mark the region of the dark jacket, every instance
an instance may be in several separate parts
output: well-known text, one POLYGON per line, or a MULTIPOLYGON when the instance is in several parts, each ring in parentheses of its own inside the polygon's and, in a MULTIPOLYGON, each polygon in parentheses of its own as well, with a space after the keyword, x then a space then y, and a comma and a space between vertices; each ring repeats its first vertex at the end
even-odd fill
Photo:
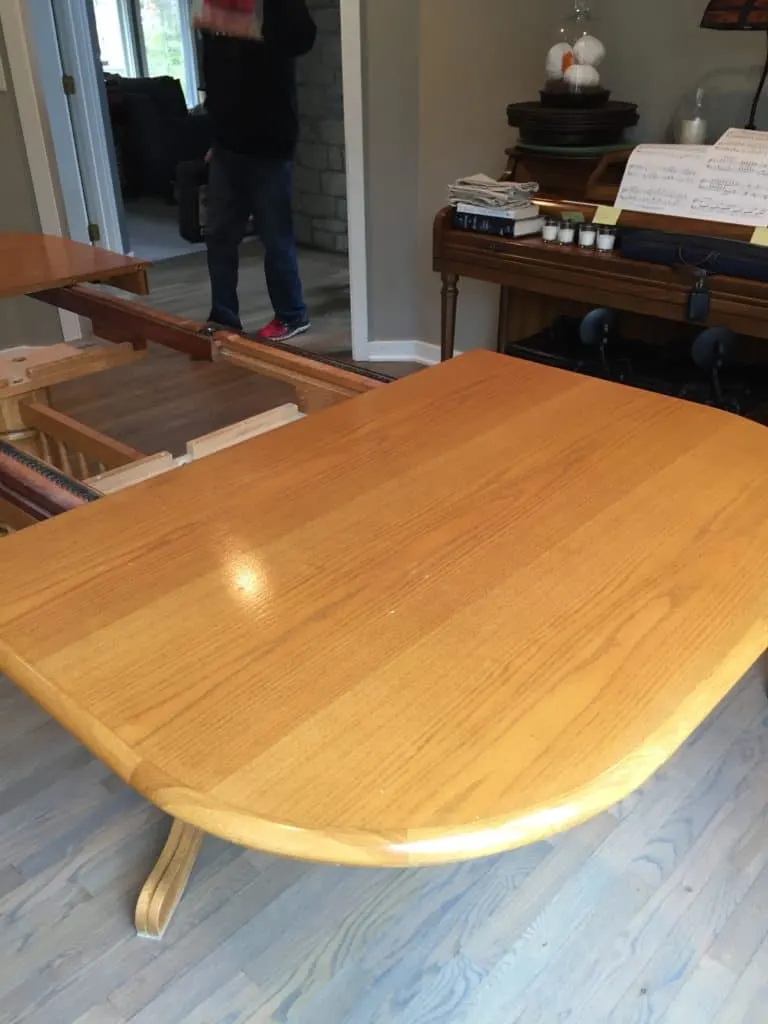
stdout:
POLYGON ((215 144, 232 152, 268 158, 290 159, 294 153, 298 135, 298 115, 296 89, 295 58, 310 51, 315 43, 316 27, 304 0, 263 0, 263 40, 244 40, 206 32, 201 32, 204 87, 206 91, 206 107, 212 121, 215 144))

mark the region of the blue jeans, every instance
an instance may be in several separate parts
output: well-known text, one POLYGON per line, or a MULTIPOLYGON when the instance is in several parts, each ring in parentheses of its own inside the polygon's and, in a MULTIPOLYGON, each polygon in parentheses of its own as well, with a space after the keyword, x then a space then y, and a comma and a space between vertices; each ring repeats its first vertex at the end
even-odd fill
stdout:
POLYGON ((250 216, 254 217, 256 229, 265 249, 264 265, 267 288, 277 319, 290 326, 305 322, 307 315, 298 268, 292 216, 292 165, 290 161, 242 155, 216 148, 210 164, 208 192, 207 255, 212 297, 210 321, 238 330, 242 329, 238 300, 239 248, 250 216))

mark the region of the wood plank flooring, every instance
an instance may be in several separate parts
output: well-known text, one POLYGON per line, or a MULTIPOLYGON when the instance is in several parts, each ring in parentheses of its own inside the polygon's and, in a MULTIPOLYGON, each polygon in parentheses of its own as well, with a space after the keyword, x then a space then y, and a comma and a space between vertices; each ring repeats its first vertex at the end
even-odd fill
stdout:
MULTIPOLYGON (((162 844, 168 826, 162 814, 131 792, 6 680, 0 685, 0 1024, 562 1024, 768 1024, 768 713, 762 667, 757 667, 664 770, 624 803, 567 835, 492 859, 448 868, 401 871, 354 870, 279 860, 209 839, 170 931, 161 945, 136 939, 131 920, 134 899, 162 844)), ((186 438, 285 400, 278 386, 224 367, 190 363, 173 354, 154 349, 149 363, 55 389, 59 407, 145 450, 182 447, 186 438)))
POLYGON ((136 939, 131 928, 132 903, 166 833, 163 816, 124 786, 6 681, 0 680, 0 1020, 4 1024, 339 1024, 599 1024, 766 1024, 768 1003, 768 712, 760 673, 754 671, 667 767, 623 805, 565 836, 493 859, 441 869, 370 871, 310 865, 267 857, 209 838, 171 931, 161 945, 136 939))
MULTIPOLYGON (((299 262, 306 301, 313 326, 311 331, 296 342, 309 351, 324 352, 350 349, 350 306, 348 261, 345 255, 325 253, 309 249, 299 249, 299 262)), ((205 322, 210 310, 210 291, 205 253, 198 253, 159 262, 150 270, 151 294, 140 301, 173 314, 205 322)), ((256 331, 271 320, 274 314, 267 293, 263 269, 263 250, 258 240, 249 240, 242 245, 239 292, 243 326, 248 331, 256 331)))
POLYGON ((166 348, 150 344, 146 357, 137 363, 112 369, 55 387, 52 391, 54 406, 82 422, 146 453, 168 450, 181 455, 188 440, 294 400, 296 395, 290 386, 220 363, 194 362, 166 348))

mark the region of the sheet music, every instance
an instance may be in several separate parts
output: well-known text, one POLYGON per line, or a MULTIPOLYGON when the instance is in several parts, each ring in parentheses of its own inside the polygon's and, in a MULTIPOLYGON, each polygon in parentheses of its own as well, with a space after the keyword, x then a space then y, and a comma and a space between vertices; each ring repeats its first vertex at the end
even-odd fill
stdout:
POLYGON ((768 156, 768 132, 763 132, 746 129, 731 128, 727 130, 715 144, 713 148, 730 152, 763 157, 768 156))
POLYGON ((768 143, 761 152, 753 139, 741 139, 737 136, 719 146, 643 145, 635 149, 628 163, 615 205, 625 210, 730 223, 749 226, 768 226, 768 143))

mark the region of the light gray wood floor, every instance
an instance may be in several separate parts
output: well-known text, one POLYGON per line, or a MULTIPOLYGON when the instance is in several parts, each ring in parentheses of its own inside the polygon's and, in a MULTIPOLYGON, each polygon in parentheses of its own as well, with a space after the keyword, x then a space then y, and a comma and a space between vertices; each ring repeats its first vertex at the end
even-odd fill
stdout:
MULTIPOLYGON (((348 260, 345 255, 325 253, 309 249, 299 249, 299 262, 306 301, 313 327, 293 343, 309 351, 324 352, 348 350, 351 344, 348 260)), ((194 320, 205 321, 210 310, 210 289, 205 252, 157 262, 150 271, 151 295, 139 301, 163 311, 194 320)), ((239 290, 242 323, 246 331, 256 331, 270 321, 274 315, 266 289, 263 267, 263 250, 258 240, 247 240, 241 247, 240 281, 239 290)))
POLYGON ((624 804, 565 836, 493 859, 449 868, 406 871, 351 870, 279 860, 209 839, 170 932, 162 945, 136 939, 131 929, 132 904, 166 833, 163 816, 124 786, 7 681, 0 679, 0 1016, 3 1024, 461 1024, 767 1024, 768 1013, 768 709, 757 669, 746 679, 669 765, 624 804))

